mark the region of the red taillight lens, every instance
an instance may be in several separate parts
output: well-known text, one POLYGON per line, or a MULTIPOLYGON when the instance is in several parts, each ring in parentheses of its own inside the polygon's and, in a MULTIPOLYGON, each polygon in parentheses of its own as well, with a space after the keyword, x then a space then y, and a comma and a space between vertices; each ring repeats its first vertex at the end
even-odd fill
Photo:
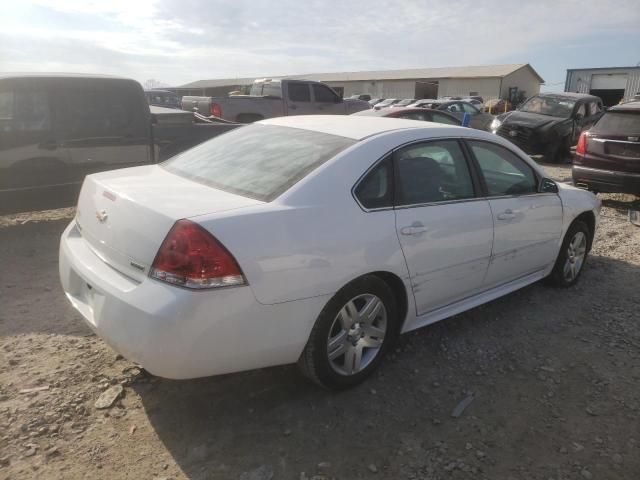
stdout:
POLYGON ((576 148, 576 154, 584 156, 585 155, 587 151, 586 147, 587 141, 587 134, 586 132, 582 132, 579 138, 576 148))
POLYGON ((187 288, 203 289, 247 284, 244 276, 234 257, 229 252, 216 238, 199 225, 188 220, 179 220, 173 226, 164 240, 155 258, 150 271, 150 277, 187 288))
POLYGON ((220 105, 215 103, 212 103, 211 106, 211 115, 217 117, 222 117, 222 113, 220 105))

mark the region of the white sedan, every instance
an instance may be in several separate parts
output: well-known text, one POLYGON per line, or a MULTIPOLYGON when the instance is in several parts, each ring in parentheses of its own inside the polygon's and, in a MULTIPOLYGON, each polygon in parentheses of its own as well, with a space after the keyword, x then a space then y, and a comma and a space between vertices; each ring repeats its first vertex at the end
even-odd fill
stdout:
POLYGON ((592 193, 546 179, 542 170, 512 143, 482 131, 410 120, 345 116, 295 116, 267 120, 236 129, 185 152, 164 163, 90 175, 84 180, 76 217, 62 235, 60 249, 60 277, 67 297, 93 330, 117 351, 160 377, 184 379, 297 362, 308 376, 325 387, 343 388, 360 382, 376 368, 398 334, 416 329, 474 307, 545 278, 560 286, 570 286, 578 279, 591 246, 601 205, 592 193))

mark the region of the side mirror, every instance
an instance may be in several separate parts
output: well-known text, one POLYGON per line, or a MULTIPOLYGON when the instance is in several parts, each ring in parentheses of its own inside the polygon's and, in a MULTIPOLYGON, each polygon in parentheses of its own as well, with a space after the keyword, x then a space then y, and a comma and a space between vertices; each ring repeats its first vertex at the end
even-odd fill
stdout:
POLYGON ((334 99, 334 103, 341 103, 343 102, 343 98, 339 97, 340 96, 335 96, 334 99))
POLYGON ((576 120, 580 120, 584 119, 585 115, 581 113, 577 112, 579 113, 576 113, 575 118, 576 120))
POLYGON ((543 178, 540 183, 539 190, 540 193, 558 193, 559 190, 557 185, 556 182, 548 178, 543 178))

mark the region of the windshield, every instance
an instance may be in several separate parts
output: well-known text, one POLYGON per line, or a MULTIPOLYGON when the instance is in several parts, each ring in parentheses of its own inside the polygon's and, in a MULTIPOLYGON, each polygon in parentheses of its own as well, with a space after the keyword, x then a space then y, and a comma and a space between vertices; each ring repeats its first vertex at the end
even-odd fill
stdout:
POLYGON ((570 117, 576 102, 567 98, 555 97, 537 96, 529 99, 519 108, 520 111, 525 112, 564 118, 570 117))
POLYGON ((353 139, 300 129, 269 125, 254 124, 249 126, 238 128, 184 152, 163 163, 162 166, 171 172, 218 189, 264 201, 270 201, 285 191, 320 165, 354 143, 353 139))

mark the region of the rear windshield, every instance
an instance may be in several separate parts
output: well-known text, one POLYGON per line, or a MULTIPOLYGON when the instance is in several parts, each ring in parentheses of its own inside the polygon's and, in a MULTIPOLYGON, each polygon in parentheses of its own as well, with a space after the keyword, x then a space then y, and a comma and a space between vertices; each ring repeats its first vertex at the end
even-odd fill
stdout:
POLYGON ((606 112, 591 130, 593 133, 603 133, 621 135, 640 135, 640 112, 606 112))
POLYGON ((255 124, 235 129, 184 152, 164 162, 162 166, 173 173, 221 190, 264 201, 271 201, 304 177, 317 167, 356 142, 355 140, 333 135, 293 128, 269 125, 255 124))

